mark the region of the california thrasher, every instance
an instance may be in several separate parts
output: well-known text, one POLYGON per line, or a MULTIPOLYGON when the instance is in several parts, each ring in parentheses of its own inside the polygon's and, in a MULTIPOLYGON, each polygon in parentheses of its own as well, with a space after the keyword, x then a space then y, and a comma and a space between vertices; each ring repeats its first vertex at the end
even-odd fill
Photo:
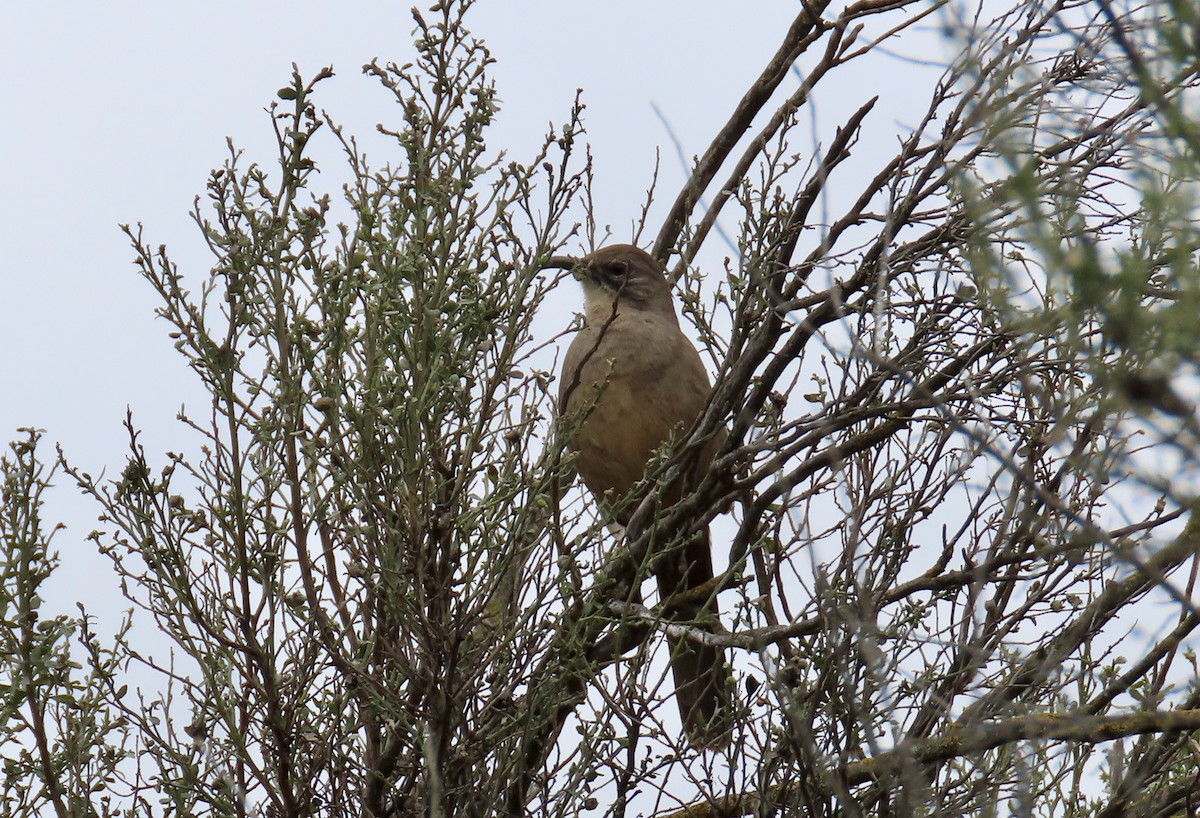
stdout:
MULTIPOLYGON (((554 256, 546 266, 571 270, 583 286, 586 322, 567 350, 560 382, 559 412, 570 435, 568 446, 577 453, 575 468, 608 516, 626 526, 633 511, 629 492, 643 476, 652 454, 673 436, 684 435, 702 414, 711 392, 710 382, 698 352, 679 328, 670 287, 662 268, 649 254, 630 244, 605 247, 581 259, 554 256)), ((729 673, 723 649, 694 641, 668 638, 677 701, 688 740, 698 747, 720 747, 728 742, 730 708, 729 673)), ((661 532, 655 542, 670 546, 670 553, 657 553, 653 565, 666 617, 701 629, 718 618, 716 594, 679 603, 670 600, 713 579, 710 539, 707 528, 681 542, 681 532, 661 532)), ((689 474, 665 487, 658 499, 663 510, 679 501, 707 470, 724 434, 716 436, 700 454, 689 474)))

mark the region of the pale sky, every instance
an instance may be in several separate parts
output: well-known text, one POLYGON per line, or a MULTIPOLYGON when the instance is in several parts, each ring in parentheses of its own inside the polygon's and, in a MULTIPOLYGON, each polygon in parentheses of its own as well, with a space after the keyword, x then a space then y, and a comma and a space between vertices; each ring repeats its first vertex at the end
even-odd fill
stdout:
MULTIPOLYGON (((204 272, 209 261, 188 214, 210 171, 225 160, 227 136, 246 151, 246 160, 272 163, 270 122, 264 112, 296 62, 305 76, 331 64, 338 75, 324 84, 316 102, 368 141, 378 121, 394 121, 393 101, 359 67, 370 59, 407 61, 413 24, 407 3, 225 3, 196 4, 116 3, 9 5, 0 21, 1 104, 6 126, 0 140, 0 178, 5 183, 0 222, 6 252, 0 297, 0 372, 7 400, 0 402, 0 428, 7 439, 18 425, 38 425, 89 468, 119 462, 124 446, 117 429, 128 404, 153 436, 170 421, 192 381, 152 312, 157 299, 131 266, 132 253, 117 224, 143 222, 151 244, 165 243, 185 272, 204 272)), ((490 141, 520 157, 536 147, 550 122, 565 120, 577 87, 585 90, 589 136, 596 158, 601 217, 622 231, 634 216, 653 166, 655 146, 669 141, 651 106, 657 104, 687 141, 689 154, 701 150, 775 47, 798 5, 792 0, 756 3, 753 11, 720 2, 505 2, 481 2, 470 21, 499 59, 493 73, 504 106, 490 141)), ((664 152, 664 190, 676 189, 684 174, 669 149, 664 152)), ((374 152, 380 164, 392 157, 374 152)))
MULTIPOLYGON (((220 2, 177 4, 122 1, 99 4, 7 4, 0 19, 0 105, 6 125, 0 138, 0 232, 6 252, 0 277, 0 434, 7 443, 20 425, 45 428, 44 457, 60 442, 74 463, 92 473, 120 473, 128 446, 121 422, 130 406, 152 458, 195 441, 174 419, 181 404, 205 405, 195 379, 167 337, 169 327, 153 315, 158 298, 132 267, 133 253, 117 225, 142 222, 151 245, 165 244, 185 274, 202 275, 210 262, 189 213, 211 170, 226 160, 226 137, 245 150, 245 160, 271 165, 274 145, 266 108, 289 79, 293 61, 306 77, 331 64, 337 75, 323 84, 316 103, 365 140, 377 164, 389 161, 387 142, 370 143, 376 122, 397 120, 392 97, 359 69, 372 58, 403 63, 412 56, 410 3, 220 2)), ((623 240, 643 200, 658 146, 664 146, 660 188, 673 196, 685 176, 653 105, 671 121, 689 157, 702 150, 775 49, 799 6, 795 0, 763 0, 757 3, 522 0, 479 2, 468 22, 499 60, 492 71, 503 107, 489 143, 518 157, 531 155, 551 122, 565 121, 577 88, 584 89, 588 135, 595 156, 598 215, 623 240)), ((57 581, 70 598, 99 594, 96 577, 108 567, 82 539, 94 525, 95 510, 62 475, 48 498, 47 518, 70 523, 55 541, 65 560, 57 581)))

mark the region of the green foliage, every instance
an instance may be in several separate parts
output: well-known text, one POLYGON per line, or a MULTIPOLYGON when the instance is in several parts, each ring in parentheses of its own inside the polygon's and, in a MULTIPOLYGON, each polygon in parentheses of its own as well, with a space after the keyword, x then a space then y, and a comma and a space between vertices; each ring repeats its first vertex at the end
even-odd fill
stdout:
POLYGON ((144 736, 142 787, 161 795, 167 815, 234 814, 255 804, 289 815, 358 813, 413 812, 435 782, 449 812, 477 806, 480 781, 506 786, 488 748, 520 732, 500 706, 515 695, 513 681, 545 635, 527 625, 558 583, 547 528, 558 453, 546 445, 548 377, 525 363, 539 346, 530 335, 532 318, 553 282, 538 266, 558 246, 563 214, 582 184, 574 166, 575 118, 528 165, 506 160, 485 143, 498 104, 487 71, 492 56, 461 24, 469 3, 444 4, 430 22, 415 13, 417 60, 405 66, 373 63, 364 68, 399 105, 400 125, 380 128, 397 146, 396 164, 373 169, 352 139, 317 111, 312 99, 328 68, 307 82, 297 73, 273 108, 278 168, 243 164, 238 152, 208 180, 207 207, 194 213, 214 256, 209 276, 196 284, 130 228, 142 273, 163 299, 160 310, 179 349, 213 396, 211 418, 181 417, 201 437, 201 458, 172 454, 164 466, 152 465, 130 421, 130 459, 120 479, 107 485, 70 470, 102 507, 110 531, 99 541, 136 601, 179 646, 168 692, 131 717, 144 736), (316 191, 321 178, 312 149, 330 131, 350 173, 342 204, 316 191))
POLYGON ((42 516, 43 496, 54 474, 38 457, 39 431, 28 429, 0 460, 0 703, 0 747, 4 748, 3 768, 0 772, 0 816, 27 816, 52 812, 59 817, 120 815, 120 803, 113 797, 129 738, 129 724, 116 709, 126 691, 115 681, 123 663, 120 654, 102 646, 90 630, 88 618, 46 613, 43 588, 59 562, 50 545, 54 531, 46 531, 42 516))
POLYGON ((1076 363, 1079 373, 1103 387, 1105 412, 1160 411, 1176 416, 1191 412, 1172 389, 1171 380, 1195 376, 1200 333, 1195 317, 1200 306, 1200 235, 1195 218, 1200 202, 1200 129, 1189 112, 1189 91, 1200 77, 1192 48, 1194 8, 1187 4, 1170 4, 1175 13, 1156 17, 1140 13, 1118 19, 1104 2, 1105 26, 1096 23, 1096 46, 1078 48, 1039 73, 1037 63, 1015 73, 1010 82, 1045 83, 1049 92, 1032 98, 1014 92, 1006 82, 1001 93, 980 99, 981 141, 996 163, 971 167, 964 176, 966 207, 977 227, 970 257, 973 278, 1008 328, 1032 340, 1039 339, 1076 363), (1118 61, 1106 64, 1095 56, 1097 48, 1108 48, 1118 61), (1111 122, 1120 119, 1126 126, 1114 131, 1111 122))

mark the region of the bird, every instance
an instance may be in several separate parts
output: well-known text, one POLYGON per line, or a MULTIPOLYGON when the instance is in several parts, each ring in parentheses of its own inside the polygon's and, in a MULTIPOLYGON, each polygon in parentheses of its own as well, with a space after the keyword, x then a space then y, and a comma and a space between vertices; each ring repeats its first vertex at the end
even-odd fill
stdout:
MULTIPOLYGON (((688 432, 703 413, 712 389, 699 353, 680 328, 671 288, 661 265, 650 255, 632 244, 605 246, 583 257, 553 256, 546 266, 570 270, 583 288, 585 322, 570 344, 563 363, 557 407, 576 471, 610 520, 626 526, 634 510, 630 491, 643 478, 652 455, 666 442, 688 432)), ((688 742, 701 748, 718 748, 728 744, 730 707, 729 668, 723 648, 667 635, 677 703, 688 742)), ((666 619, 708 630, 719 615, 716 594, 680 602, 671 600, 714 579, 708 527, 678 542, 682 532, 665 532, 657 542, 675 544, 669 552, 656 554, 652 563, 666 619)), ((706 444, 688 475, 662 489, 660 509, 676 504, 708 469, 725 436, 723 430, 706 444)))

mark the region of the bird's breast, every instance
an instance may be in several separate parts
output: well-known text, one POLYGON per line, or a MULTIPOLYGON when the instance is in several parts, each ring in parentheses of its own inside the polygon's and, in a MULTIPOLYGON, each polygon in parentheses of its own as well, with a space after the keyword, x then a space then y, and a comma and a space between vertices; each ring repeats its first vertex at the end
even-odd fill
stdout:
POLYGON ((696 350, 676 326, 652 317, 627 319, 620 316, 605 327, 584 329, 574 340, 566 358, 560 405, 569 423, 576 422, 569 445, 578 453, 576 467, 585 483, 599 497, 610 491, 614 497, 625 496, 643 475, 650 456, 675 433, 686 431, 703 411, 709 390, 708 378, 696 350))

